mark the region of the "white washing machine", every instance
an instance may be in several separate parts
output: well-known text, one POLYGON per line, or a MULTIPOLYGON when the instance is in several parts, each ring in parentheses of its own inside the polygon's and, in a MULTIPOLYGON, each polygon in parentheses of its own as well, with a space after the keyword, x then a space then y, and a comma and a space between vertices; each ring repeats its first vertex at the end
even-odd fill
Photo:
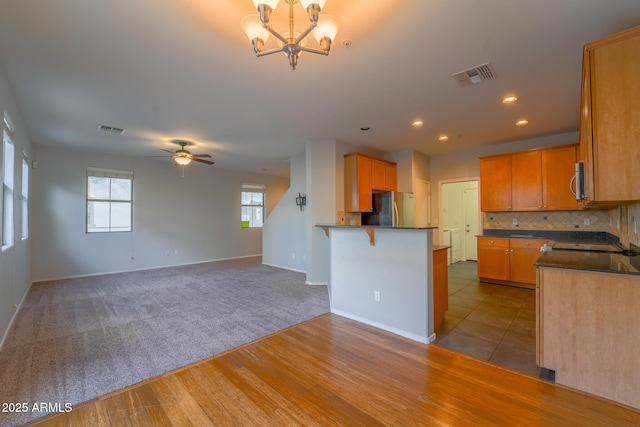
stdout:
MULTIPOLYGON (((461 246, 462 246, 461 236, 462 236, 460 229, 446 229, 442 231, 446 234, 445 235, 449 234, 450 242, 444 244, 451 246, 449 263, 451 264, 456 263, 462 260, 461 254, 462 250, 461 246)), ((445 237, 445 242, 447 238, 445 237)))
MULTIPOLYGON (((451 246, 451 231, 448 229, 444 229, 443 232, 443 243, 441 243, 445 246, 451 246)), ((451 248, 447 249, 447 265, 449 266, 451 263, 451 248)))

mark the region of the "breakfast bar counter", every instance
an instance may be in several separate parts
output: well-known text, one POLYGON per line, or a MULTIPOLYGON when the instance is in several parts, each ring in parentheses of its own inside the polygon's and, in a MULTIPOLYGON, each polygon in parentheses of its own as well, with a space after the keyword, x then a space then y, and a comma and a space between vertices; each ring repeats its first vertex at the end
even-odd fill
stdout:
POLYGON ((414 228, 403 228, 379 226, 348 226, 320 224, 330 240, 330 299, 332 312, 425 343, 435 340, 433 319, 433 229, 438 227, 414 228))

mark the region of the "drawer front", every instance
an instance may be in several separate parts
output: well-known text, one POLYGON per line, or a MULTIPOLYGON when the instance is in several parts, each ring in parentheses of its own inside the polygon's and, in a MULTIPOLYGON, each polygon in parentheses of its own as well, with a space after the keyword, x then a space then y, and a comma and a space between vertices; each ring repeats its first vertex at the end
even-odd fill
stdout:
POLYGON ((511 239, 505 238, 498 238, 482 237, 478 237, 477 242, 479 246, 484 246, 503 247, 508 248, 509 246, 509 240, 511 239))
POLYGON ((516 239, 510 239, 510 245, 512 249, 517 248, 523 248, 538 249, 548 242, 546 239, 523 239, 520 238, 516 239))

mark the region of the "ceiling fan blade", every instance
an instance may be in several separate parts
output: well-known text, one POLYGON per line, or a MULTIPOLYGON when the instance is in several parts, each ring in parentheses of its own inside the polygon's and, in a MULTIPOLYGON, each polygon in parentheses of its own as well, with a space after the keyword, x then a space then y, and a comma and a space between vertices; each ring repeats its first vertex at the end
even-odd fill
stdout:
POLYGON ((167 156, 161 155, 163 156, 143 156, 146 158, 171 158, 174 156, 167 156))
POLYGON ((192 162, 193 161, 204 163, 209 165, 213 165, 214 163, 213 161, 201 160, 203 159, 196 158, 192 158, 192 162))
POLYGON ((174 154, 174 151, 169 150, 165 149, 161 149, 159 150, 167 152, 173 154, 174 154))
POLYGON ((193 157, 202 157, 209 158, 212 156, 208 154, 192 154, 193 157))

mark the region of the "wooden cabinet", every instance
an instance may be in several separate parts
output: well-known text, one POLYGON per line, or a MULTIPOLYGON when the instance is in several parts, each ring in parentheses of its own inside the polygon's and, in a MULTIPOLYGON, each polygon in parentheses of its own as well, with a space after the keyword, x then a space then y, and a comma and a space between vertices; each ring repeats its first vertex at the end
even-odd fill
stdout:
POLYGON ((579 208, 578 204, 570 189, 569 184, 575 172, 577 145, 569 145, 558 147, 526 151, 480 158, 481 210, 485 212, 559 210, 575 210, 579 208))
POLYGON ((371 158, 359 155, 354 154, 350 155, 345 155, 344 169, 345 193, 345 212, 372 212, 372 196, 371 173, 372 163, 371 158))
POLYGON ((542 150, 541 154, 542 168, 542 201, 544 210, 576 210, 580 208, 575 196, 571 193, 569 185, 575 173, 575 164, 577 160, 578 145, 571 145, 555 148, 542 150))
POLYGON ((372 195, 374 191, 395 191, 397 188, 397 167, 395 163, 389 162, 381 159, 377 159, 360 153, 351 153, 344 156, 345 211, 346 212, 372 212, 372 195))
POLYGON ((640 312, 640 277, 636 275, 619 274, 560 268, 542 268, 538 270, 539 282, 537 292, 537 360, 539 365, 555 371, 556 383, 599 396, 640 409, 640 394, 637 389, 640 369, 640 312))
POLYGON ((479 237, 477 241, 478 247, 478 254, 477 267, 479 280, 503 284, 510 284, 533 289, 536 282, 536 269, 534 263, 540 255, 540 247, 547 243, 546 239, 518 239, 479 237))
MULTIPOLYGON (((511 164, 512 186, 512 210, 517 211, 531 211, 542 210, 543 205, 542 200, 542 154, 540 150, 534 150, 525 152, 517 153, 512 154, 511 164)), ((567 189, 569 182, 567 181, 567 189)))
POLYGON ((373 190, 388 191, 397 191, 397 164, 377 159, 372 159, 371 180, 373 190))
POLYGON ((511 211, 511 155, 503 155, 501 156, 494 156, 480 159, 481 210, 484 212, 511 211))
POLYGON ((535 285, 536 283, 536 268, 533 263, 541 256, 540 247, 547 243, 547 240, 533 239, 510 239, 510 281, 535 285))
POLYGON ((477 237, 477 244, 478 249, 477 254, 477 270, 479 279, 493 279, 501 281, 509 281, 510 276, 509 261, 509 239, 505 238, 493 238, 477 237))
POLYGON ((447 246, 443 246, 438 248, 434 248, 433 255, 434 294, 433 296, 434 314, 434 330, 436 331, 443 325, 445 317, 445 313, 448 309, 448 285, 447 246))
POLYGON ((583 66, 580 137, 580 160, 585 164, 585 205, 589 207, 607 207, 640 200, 640 150, 638 150, 638 135, 640 135, 640 84, 638 78, 638 64, 640 64, 640 26, 585 45, 583 52, 583 66))

